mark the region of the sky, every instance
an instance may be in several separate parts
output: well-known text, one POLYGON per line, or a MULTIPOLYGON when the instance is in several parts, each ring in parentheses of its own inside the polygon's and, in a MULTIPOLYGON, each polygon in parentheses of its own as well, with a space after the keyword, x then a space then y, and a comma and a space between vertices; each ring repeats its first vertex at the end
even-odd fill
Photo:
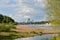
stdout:
POLYGON ((16 21, 19 22, 25 22, 29 17, 31 20, 38 21, 45 21, 46 19, 45 6, 46 8, 45 4, 45 0, 0 0, 0 14, 2 14, 10 17, 16 21))

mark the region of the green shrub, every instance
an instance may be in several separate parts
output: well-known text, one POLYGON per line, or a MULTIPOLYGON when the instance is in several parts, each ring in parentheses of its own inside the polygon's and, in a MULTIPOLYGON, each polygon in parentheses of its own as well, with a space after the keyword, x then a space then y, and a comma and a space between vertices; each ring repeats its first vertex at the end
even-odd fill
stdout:
POLYGON ((37 32, 33 31, 29 33, 38 34, 37 32))
POLYGON ((10 24, 0 24, 0 32, 5 32, 6 31, 7 32, 14 28, 14 25, 10 24))

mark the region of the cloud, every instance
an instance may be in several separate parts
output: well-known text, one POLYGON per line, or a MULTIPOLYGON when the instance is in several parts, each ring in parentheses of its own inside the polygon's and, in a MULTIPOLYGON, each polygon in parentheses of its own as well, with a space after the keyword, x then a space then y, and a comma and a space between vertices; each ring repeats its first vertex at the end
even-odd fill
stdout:
POLYGON ((43 7, 45 7, 46 0, 35 0, 36 4, 34 5, 39 5, 43 7))
POLYGON ((27 19, 31 17, 26 15, 23 17, 27 19))
POLYGON ((7 4, 0 4, 0 8, 12 8, 16 7, 16 5, 10 4, 11 5, 7 4))
POLYGON ((30 13, 35 10, 33 8, 25 7, 27 6, 23 7, 22 8, 21 12, 28 13, 30 13))
POLYGON ((5 3, 9 3, 10 0, 1 0, 1 2, 5 3))
MULTIPOLYGON (((13 18, 13 19, 15 19, 17 22, 19 20, 23 21, 23 19, 26 19, 27 18, 35 19, 36 20, 37 19, 37 20, 41 20, 41 15, 43 15, 44 14, 44 7, 45 7, 45 3, 44 3, 44 0, 0 0, 0 10, 2 10, 1 12, 5 14, 6 13, 6 15, 7 15, 13 18), (4 11, 6 11, 4 12, 4 11), (22 19, 22 20, 21 19, 22 19)), ((43 18, 42 19, 43 19, 43 18)))
POLYGON ((23 2, 23 0, 13 0, 13 1, 18 3, 18 4, 23 2))
POLYGON ((35 9, 25 6, 21 6, 23 7, 18 8, 15 10, 16 12, 21 14, 22 12, 24 14, 33 12, 34 10, 35 9))

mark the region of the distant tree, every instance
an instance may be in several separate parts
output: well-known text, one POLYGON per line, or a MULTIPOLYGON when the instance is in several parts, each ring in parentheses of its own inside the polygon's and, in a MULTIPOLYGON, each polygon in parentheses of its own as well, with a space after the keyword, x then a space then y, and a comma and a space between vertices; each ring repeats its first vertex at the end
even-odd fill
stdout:
POLYGON ((2 23, 3 17, 2 13, 1 15, 0 13, 0 23, 2 23))
POLYGON ((33 24, 45 24, 50 22, 47 21, 43 21, 39 22, 33 22, 33 24))
POLYGON ((14 25, 15 23, 15 22, 11 17, 5 16, 1 14, 0 15, 0 32, 4 31, 5 33, 5 31, 8 32, 12 30, 10 29, 15 29, 14 25))
POLYGON ((0 23, 15 23, 15 22, 11 17, 5 16, 1 14, 0 15, 0 23))
POLYGON ((8 32, 12 30, 13 29, 15 29, 15 26, 12 24, 2 24, 4 23, 0 24, 0 32, 8 32))
POLYGON ((3 23, 14 23, 14 20, 11 18, 10 17, 4 16, 3 23))

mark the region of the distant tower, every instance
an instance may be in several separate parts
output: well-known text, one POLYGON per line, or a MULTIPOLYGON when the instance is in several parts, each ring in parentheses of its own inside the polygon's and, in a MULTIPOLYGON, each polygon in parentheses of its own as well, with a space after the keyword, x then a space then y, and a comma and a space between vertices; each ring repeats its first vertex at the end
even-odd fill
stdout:
POLYGON ((27 23, 30 23, 30 18, 28 18, 27 21, 27 23))
POLYGON ((31 21, 34 22, 34 20, 31 21))

